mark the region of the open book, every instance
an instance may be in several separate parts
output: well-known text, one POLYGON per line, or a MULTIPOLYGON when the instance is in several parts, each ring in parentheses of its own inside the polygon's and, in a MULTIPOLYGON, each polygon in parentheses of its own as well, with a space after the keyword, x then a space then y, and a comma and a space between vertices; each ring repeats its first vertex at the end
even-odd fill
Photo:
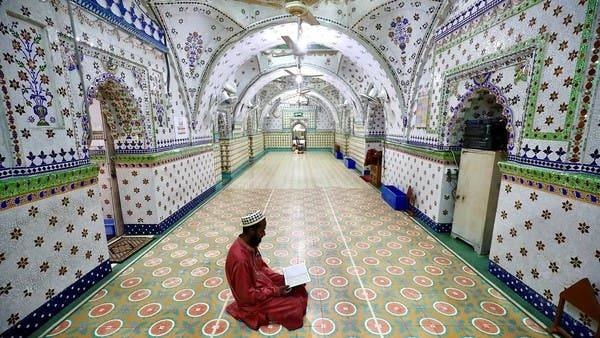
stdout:
POLYGON ((310 276, 304 263, 298 264, 283 268, 283 273, 286 286, 292 287, 306 283, 311 281, 310 276))

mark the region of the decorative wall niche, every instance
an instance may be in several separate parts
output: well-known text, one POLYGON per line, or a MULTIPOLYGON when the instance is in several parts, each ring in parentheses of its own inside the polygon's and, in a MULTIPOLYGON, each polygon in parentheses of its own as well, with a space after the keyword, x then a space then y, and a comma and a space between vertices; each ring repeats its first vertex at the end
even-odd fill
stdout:
POLYGON ((114 139, 133 137, 144 139, 147 137, 143 125, 140 109, 132 93, 132 89, 124 83, 122 79, 116 77, 111 73, 105 73, 93 80, 93 84, 88 88, 87 97, 89 104, 94 99, 98 99, 101 103, 102 110, 106 117, 110 132, 114 139))
POLYGON ((460 145, 465 117, 465 113, 476 114, 480 113, 471 111, 472 103, 469 99, 478 91, 485 91, 494 96, 497 104, 502 106, 502 116, 507 120, 508 140, 508 150, 510 154, 517 154, 519 141, 527 102, 527 98, 521 96, 523 92, 528 92, 533 81, 531 72, 526 69, 532 69, 535 56, 543 46, 533 41, 528 41, 519 46, 512 48, 504 55, 500 55, 485 62, 480 61, 464 65, 448 71, 444 80, 442 104, 440 110, 441 116, 437 134, 442 140, 444 147, 456 147, 460 145))

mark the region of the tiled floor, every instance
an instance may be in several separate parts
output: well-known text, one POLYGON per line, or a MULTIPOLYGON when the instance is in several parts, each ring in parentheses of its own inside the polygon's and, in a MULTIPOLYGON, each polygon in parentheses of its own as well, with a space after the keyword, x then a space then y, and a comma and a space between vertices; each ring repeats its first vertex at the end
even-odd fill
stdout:
POLYGON ((507 337, 543 336, 545 332, 522 312, 405 214, 393 210, 382 201, 377 191, 357 177, 356 172, 347 169, 329 153, 309 152, 301 155, 286 153, 269 153, 160 241, 57 326, 50 335, 69 337, 103 335, 146 337, 151 335, 252 337, 274 335, 288 337, 326 336, 333 337, 415 337, 439 335, 450 337, 476 337, 492 335, 507 337), (264 209, 268 219, 267 234, 259 249, 272 267, 280 267, 303 261, 308 265, 312 280, 307 286, 310 295, 304 328, 290 332, 278 325, 261 328, 258 332, 249 329, 223 311, 231 298, 224 275, 224 263, 228 248, 239 232, 238 224, 241 216, 252 209, 264 209))

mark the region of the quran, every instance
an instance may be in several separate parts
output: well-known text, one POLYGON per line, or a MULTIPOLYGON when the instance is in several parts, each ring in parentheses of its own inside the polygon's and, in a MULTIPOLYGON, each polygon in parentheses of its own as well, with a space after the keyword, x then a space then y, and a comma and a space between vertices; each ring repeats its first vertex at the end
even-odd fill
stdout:
POLYGON ((306 283, 311 282, 310 276, 304 263, 298 264, 283 268, 283 273, 286 286, 292 287, 306 283))

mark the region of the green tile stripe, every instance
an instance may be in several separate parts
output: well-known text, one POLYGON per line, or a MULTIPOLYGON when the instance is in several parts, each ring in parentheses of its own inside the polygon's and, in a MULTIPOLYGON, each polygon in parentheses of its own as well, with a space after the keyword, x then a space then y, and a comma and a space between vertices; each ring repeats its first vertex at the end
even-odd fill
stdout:
POLYGON ((0 180, 0 199, 2 200, 20 195, 32 193, 75 182, 79 182, 97 177, 99 169, 97 165, 92 164, 70 169, 47 173, 43 173, 25 177, 19 177, 0 180))
MULTIPOLYGON (((476 64, 481 64, 491 59, 495 59, 508 54, 515 49, 522 49, 522 44, 536 41, 538 48, 534 62, 534 68, 530 90, 531 96, 528 100, 526 110, 523 137, 529 139, 557 140, 564 141, 568 140, 573 122, 578 99, 582 94, 581 88, 583 80, 589 46, 593 33, 593 24, 597 8, 597 0, 589 0, 584 21, 584 28, 581 35, 582 39, 585 43, 581 43, 575 68, 573 82, 563 128, 558 132, 539 132, 534 130, 533 123, 535 115, 544 55, 543 51, 547 44, 544 38, 537 37, 514 45, 506 51, 490 54, 483 58, 467 64, 462 65, 451 70, 446 73, 448 77, 460 72, 467 68, 472 68, 476 64)), ((540 2, 540 0, 533 0, 524 2, 502 14, 495 20, 487 24, 480 25, 471 34, 455 40, 436 51, 436 55, 441 53, 502 21, 523 11, 540 2)), ((446 103, 445 96, 440 102, 440 112, 444 111, 442 106, 446 103)), ((428 132, 435 132, 435 130, 428 127, 428 132)))
POLYGON ((212 151, 212 144, 204 145, 177 149, 151 154, 118 154, 114 156, 115 163, 120 164, 145 164, 156 165, 163 164, 167 162, 175 161, 180 159, 197 155, 207 152, 212 151))
POLYGON ((452 39, 452 33, 440 41, 448 39, 446 43, 442 42, 440 48, 436 50, 435 54, 440 54, 461 43, 485 31, 501 22, 506 20, 527 10, 531 7, 543 1, 541 0, 530 0, 528 1, 524 1, 516 6, 514 6, 497 16, 496 16, 489 21, 484 21, 474 27, 476 27, 470 32, 460 33, 458 29, 459 37, 452 39))
POLYGON ((374 142, 380 142, 385 140, 385 137, 383 136, 368 136, 366 137, 365 138, 365 142, 369 143, 374 142))
POLYGON ((541 133, 534 131, 533 124, 537 110, 538 96, 540 90, 542 69, 544 68, 543 64, 545 56, 545 50, 547 46, 547 41, 540 39, 538 42, 537 49, 535 53, 533 65, 532 76, 529 86, 528 91, 530 95, 527 99, 524 115, 523 138, 535 139, 533 138, 543 139, 548 138, 548 134, 555 140, 563 138, 559 133, 543 133, 545 136, 537 136, 541 133))
POLYGON ((416 156, 420 156, 430 160, 447 162, 447 164, 454 164, 454 159, 460 162, 460 152, 454 152, 454 157, 451 151, 437 150, 429 149, 403 144, 393 142, 389 141, 385 141, 384 146, 392 150, 398 151, 412 155, 416 156))
MULTIPOLYGON (((535 48, 535 56, 529 90, 530 95, 527 99, 525 110, 524 133, 524 137, 531 138, 547 139, 550 134, 550 139, 565 139, 569 136, 567 132, 557 133, 541 133, 533 131, 533 123, 536 111, 541 76, 545 54, 544 52, 547 46, 547 41, 541 37, 536 37, 513 45, 509 48, 495 52, 475 61, 469 62, 449 70, 444 74, 444 85, 438 111, 443 119, 441 112, 447 111, 448 97, 450 90, 451 83, 468 77, 476 71, 481 72, 493 70, 495 64, 505 64, 510 61, 511 65, 517 63, 517 55, 535 48)), ((438 123, 438 131, 428 126, 428 131, 441 133, 444 132, 444 123, 438 123)), ((567 123, 572 123, 572 116, 570 122, 567 119, 567 123)))
MULTIPOLYGON (((572 87, 569 98, 569 102, 565 118, 564 128, 559 132, 536 132, 532 129, 533 119, 537 102, 537 94, 539 90, 538 86, 532 87, 533 91, 529 91, 535 95, 530 101, 527 108, 524 134, 524 138, 535 139, 568 140, 571 132, 576 107, 582 94, 581 88, 584 77, 584 69, 586 65, 587 55, 591 39, 593 35, 592 28, 597 6, 597 0, 588 0, 588 7, 586 11, 586 16, 584 22, 584 28, 581 34, 581 41, 584 41, 580 45, 578 56, 574 72, 572 87)), ((541 72, 541 63, 538 70, 538 61, 536 57, 535 73, 541 72)))
POLYGON ((491 61, 498 61, 498 60, 508 56, 513 55, 530 48, 535 47, 539 50, 546 45, 546 41, 541 37, 537 37, 525 40, 524 40, 509 47, 487 55, 474 61, 468 62, 448 70, 445 74, 445 78, 452 78, 461 73, 467 70, 471 70, 479 67, 479 66, 491 61))
MULTIPOLYGON (((596 69, 598 65, 591 62, 587 65, 588 69, 584 72, 585 69, 579 67, 579 63, 583 58, 583 61, 587 60, 597 53, 597 49, 592 49, 591 55, 586 55, 588 52, 588 47, 594 45, 600 38, 600 31, 596 28, 596 36, 593 29, 594 25, 593 16, 590 12, 592 9, 597 10, 597 0, 590 0, 590 2, 594 2, 595 6, 589 6, 582 34, 583 41, 590 41, 587 43, 582 43, 580 47, 578 63, 576 67, 574 81, 578 86, 582 86, 587 76, 588 81, 592 80, 592 87, 589 91, 580 87, 579 91, 581 94, 577 102, 581 101, 579 122, 583 116, 584 120, 586 115, 583 111, 588 112, 592 111, 593 99, 590 99, 587 104, 583 99, 586 95, 593 97, 593 93, 598 93, 598 77, 595 72, 591 73, 589 72, 596 69)), ((568 148, 572 151, 571 155, 572 157, 571 161, 578 161, 581 155, 574 147, 579 147, 580 150, 585 149, 586 137, 580 145, 577 139, 578 135, 583 137, 585 125, 582 129, 576 123, 573 129, 575 130, 570 139, 568 148)), ((571 103, 573 103, 573 95, 571 95, 567 113, 574 113, 569 115, 571 119, 575 120, 575 114, 571 109, 571 103)))
POLYGON ((567 172, 543 168, 529 166, 512 162, 499 162, 499 166, 502 174, 512 175, 532 180, 537 182, 541 182, 555 186, 560 186, 582 192, 586 192, 596 194, 600 191, 600 176, 586 174, 567 172))

